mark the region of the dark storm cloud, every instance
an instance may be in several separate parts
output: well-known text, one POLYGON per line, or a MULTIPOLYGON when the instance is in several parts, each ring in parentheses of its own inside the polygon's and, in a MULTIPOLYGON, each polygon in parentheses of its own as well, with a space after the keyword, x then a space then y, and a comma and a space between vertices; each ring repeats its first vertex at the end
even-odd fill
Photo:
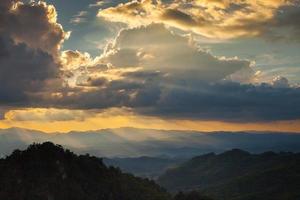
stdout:
MULTIPOLYGON (((169 9, 165 10, 161 17, 162 19, 167 20, 175 21, 179 23, 184 25, 193 26, 197 24, 197 22, 189 15, 178 10, 174 9, 169 9)), ((204 19, 200 21, 203 21, 204 23, 204 19)))
POLYGON ((42 51, 38 50, 34 50, 30 48, 24 43, 15 44, 10 38, 0 35, 0 82, 1 80, 0 89, 0 104, 10 104, 19 103, 23 104, 27 102, 29 93, 39 92, 44 86, 46 81, 52 78, 57 78, 58 74, 58 68, 54 61, 52 56, 42 51))
POLYGON ((299 24, 300 18, 300 1, 297 1, 297 6, 284 6, 279 9, 276 13, 273 24, 272 28, 282 28, 283 33, 289 33, 284 35, 278 34, 274 33, 276 34, 271 35, 272 38, 284 39, 300 41, 300 36, 299 38, 300 32, 300 22, 299 24))
POLYGON ((20 1, 5 0, 0 2, 0 83, 0 104, 3 105, 27 106, 31 104, 29 99, 37 94, 52 89, 46 88, 56 82, 62 82, 59 79, 60 65, 58 59, 59 49, 61 44, 65 38, 66 34, 60 25, 56 23, 56 13, 54 7, 50 6, 43 2, 25 4, 20 1))
POLYGON ((157 71, 136 71, 134 72, 129 72, 124 74, 125 76, 131 78, 129 79, 142 80, 153 80, 153 79, 157 80, 161 78, 163 78, 163 74, 161 72, 157 71))
POLYGON ((279 78, 275 80, 273 84, 262 84, 258 85, 248 84, 243 84, 231 82, 221 82, 210 84, 200 81, 194 81, 175 78, 164 78, 163 76, 149 79, 148 77, 154 74, 144 74, 146 82, 141 82, 139 86, 133 87, 129 90, 124 87, 126 92, 122 94, 128 95, 123 105, 133 108, 137 112, 141 114, 161 117, 165 118, 186 119, 219 120, 224 121, 247 122, 264 121, 291 120, 300 118, 300 108, 298 105, 300 101, 300 88, 294 88, 289 86, 285 78, 279 78), (130 98, 131 93, 135 95, 130 98))
POLYGON ((98 87, 105 86, 108 80, 107 79, 102 77, 98 78, 89 77, 86 81, 81 83, 77 83, 78 86, 91 87, 98 87))
POLYGON ((54 99, 50 98, 43 99, 44 104, 56 107, 60 107, 74 109, 104 109, 116 107, 126 107, 134 109, 138 107, 151 106, 159 99, 161 88, 162 77, 159 72, 143 71, 137 72, 125 72, 120 75, 124 78, 115 80, 109 80, 103 77, 88 77, 86 81, 81 82, 78 86, 85 88, 83 89, 79 88, 71 89, 69 87, 63 97, 54 99), (72 92, 70 95, 66 94, 72 92))
POLYGON ((251 84, 247 85, 242 85, 238 83, 228 82, 209 85, 207 84, 198 85, 197 89, 187 88, 175 88, 163 90, 160 98, 155 101, 152 107, 138 109, 140 113, 170 118, 185 118, 196 119, 213 120, 230 121, 243 122, 283 120, 288 120, 299 119, 300 115, 300 109, 298 105, 300 101, 300 88, 277 88, 271 85, 263 84, 256 86, 251 84))
POLYGON ((11 0, 2 0, 0 3, 0 9, 2 12, 6 12, 12 5, 15 1, 11 0))
POLYGON ((163 118, 182 119, 233 121, 236 122, 254 122, 284 120, 292 120, 300 118, 300 108, 298 105, 300 101, 300 88, 290 86, 285 78, 276 78, 272 84, 265 83, 258 85, 248 84, 244 84, 228 81, 222 81, 213 83, 209 83, 199 80, 193 80, 181 79, 178 77, 166 76, 158 72, 140 71, 138 72, 123 73, 123 80, 106 81, 98 89, 84 92, 79 91, 75 94, 71 96, 67 96, 53 104, 74 109, 103 109, 115 107, 127 107, 142 115, 154 116, 163 118))
MULTIPOLYGON (((277 12, 276 19, 277 20, 279 25, 284 26, 292 26, 296 28, 300 28, 299 19, 300 21, 300 5, 296 6, 287 6, 283 7, 277 12)), ((300 4, 300 1, 299 2, 300 4)))

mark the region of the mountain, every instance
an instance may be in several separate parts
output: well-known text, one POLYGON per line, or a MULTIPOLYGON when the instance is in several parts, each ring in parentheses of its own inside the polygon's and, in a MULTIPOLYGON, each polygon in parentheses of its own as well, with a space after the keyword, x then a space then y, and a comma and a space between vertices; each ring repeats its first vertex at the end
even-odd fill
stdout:
POLYGON ((157 182, 162 186, 171 191, 182 191, 196 190, 213 197, 218 200, 291 200, 300 199, 300 153, 280 152, 282 153, 267 152, 260 154, 252 154, 238 149, 234 149, 220 154, 211 153, 195 157, 176 168, 170 169, 160 176, 157 182))
POLYGON ((287 151, 300 152, 300 134, 294 133, 254 132, 210 132, 184 131, 172 131, 128 128, 108 129, 80 132, 58 133, 51 133, 47 134, 43 132, 16 128, 4 129, 0 130, 0 157, 10 154, 15 148, 24 149, 30 144, 34 142, 40 142, 51 141, 54 143, 62 145, 71 150, 77 153, 83 154, 88 153, 100 157, 139 157, 143 156, 154 157, 173 157, 190 158, 194 156, 210 152, 220 153, 230 149, 237 148, 243 149, 251 152, 258 153, 266 151, 287 151))
POLYGON ((68 150, 63 149, 61 146, 48 142, 41 144, 36 144, 30 145, 25 151, 16 150, 9 156, 4 159, 0 159, 0 199, 19 200, 38 200, 42 199, 53 200, 147 200, 169 200, 170 196, 166 191, 152 181, 145 179, 134 177, 133 175, 122 173, 119 169, 111 167, 107 167, 103 164, 101 159, 87 155, 78 156, 68 150))
POLYGON ((127 158, 103 158, 103 162, 107 165, 110 166, 119 167, 122 171, 126 172, 131 173, 137 176, 142 177, 153 179, 155 179, 165 171, 170 168, 176 167, 177 166, 187 160, 185 159, 180 158, 158 157, 153 157, 141 156, 143 157, 127 158))

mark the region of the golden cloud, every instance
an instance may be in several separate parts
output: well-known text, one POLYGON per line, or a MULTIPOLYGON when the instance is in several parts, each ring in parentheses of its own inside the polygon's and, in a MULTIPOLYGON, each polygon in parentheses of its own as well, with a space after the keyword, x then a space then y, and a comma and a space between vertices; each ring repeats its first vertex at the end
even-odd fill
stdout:
POLYGON ((46 3, 42 1, 37 1, 39 2, 32 1, 26 4, 20 1, 12 1, 12 3, 6 8, 4 12, 0 14, 0 19, 1 23, 0 28, 0 32, 7 34, 17 43, 24 43, 31 48, 39 49, 52 55, 56 58, 59 54, 59 51, 63 42, 70 36, 70 32, 65 32, 61 24, 57 23, 57 13, 55 7, 46 3))
POLYGON ((92 63, 92 59, 88 52, 73 51, 71 50, 66 50, 61 53, 61 59, 62 65, 63 65, 65 69, 75 69, 81 66, 88 66, 92 63))
POLYGON ((116 6, 101 10, 98 12, 98 16, 104 18, 109 21, 116 22, 122 22, 127 24, 131 27, 153 23, 162 23, 169 26, 192 32, 212 38, 226 38, 224 39, 246 36, 255 36, 260 35, 268 31, 269 26, 273 25, 275 17, 280 8, 284 6, 294 5, 298 2, 295 0, 259 0, 255 1, 249 0, 181 0, 175 0, 170 3, 166 3, 159 0, 147 0, 137 1, 135 0, 124 4, 122 3, 116 6))
POLYGON ((54 108, 27 108, 23 109, 11 110, 7 112, 6 112, 4 116, 5 120, 14 121, 37 121, 35 122, 42 121, 46 122, 61 121, 82 121, 86 118, 92 115, 92 112, 87 112, 80 110, 57 109, 54 108))

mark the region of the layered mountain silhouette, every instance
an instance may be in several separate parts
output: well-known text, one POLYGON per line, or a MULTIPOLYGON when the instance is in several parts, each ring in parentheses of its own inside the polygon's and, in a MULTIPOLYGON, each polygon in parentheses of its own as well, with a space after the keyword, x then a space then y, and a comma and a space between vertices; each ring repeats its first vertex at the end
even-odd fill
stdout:
POLYGON ((170 196, 166 191, 152 181, 145 179, 134 177, 133 175, 122 173, 119 169, 111 167, 107 167, 103 164, 101 159, 87 155, 83 155, 79 156, 59 146, 49 142, 41 144, 36 144, 30 145, 25 151, 15 150, 10 156, 0 160, 0 199, 3 200, 92 200, 169 200, 170 196))
POLYGON ((218 200, 293 200, 300 199, 300 154, 285 152, 280 153, 268 152, 260 154, 252 154, 238 149, 234 149, 217 155, 212 153, 196 157, 184 163, 178 167, 166 171, 158 180, 159 184, 171 191, 185 191, 196 190, 213 197, 218 200))
POLYGON ((120 168, 122 171, 134 174, 134 175, 151 179, 157 179, 159 175, 160 175, 169 168, 171 168, 177 166, 187 160, 185 159, 180 158, 158 157, 153 157, 141 156, 143 157, 125 158, 103 158, 103 161, 106 165, 120 168))
MULTIPOLYGON (((55 145, 49 141, 42 144, 34 144, 22 151, 17 149, 10 155, 0 160, 0 199, 7 200, 130 200, 209 200, 213 199, 218 200, 295 200, 300 199, 300 154, 287 152, 276 153, 270 152, 259 154, 252 154, 242 150, 235 149, 219 154, 211 153, 195 157, 180 165, 167 170, 157 181, 161 186, 150 180, 136 177, 130 174, 121 172, 120 168, 108 167, 104 164, 102 159, 88 155, 77 155, 59 145, 55 145), (168 188, 168 193, 163 187, 168 188)), ((166 163, 164 159, 141 157, 144 162, 159 162, 163 167, 166 163)), ((124 159, 129 163, 132 159, 124 159)))
POLYGON ((129 128, 107 129, 93 131, 61 133, 55 133, 47 134, 43 132, 17 128, 0 129, 0 157, 8 155, 15 149, 25 149, 29 144, 50 141, 56 144, 59 144, 77 153, 83 154, 88 153, 100 157, 138 157, 142 156, 159 157, 165 156, 172 157, 190 158, 202 154, 212 152, 220 153, 234 148, 238 148, 257 153, 268 151, 285 151, 300 152, 300 134, 291 133, 253 132, 213 132, 209 133, 205 132, 189 131, 171 131, 129 128))

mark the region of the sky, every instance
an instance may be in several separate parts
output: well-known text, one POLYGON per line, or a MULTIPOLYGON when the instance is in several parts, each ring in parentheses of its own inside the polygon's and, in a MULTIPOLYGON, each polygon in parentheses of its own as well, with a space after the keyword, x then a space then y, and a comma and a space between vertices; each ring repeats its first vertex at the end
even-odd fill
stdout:
POLYGON ((294 0, 116 0, 63 0, 30 1, 12 0, 0 0, 0 128, 18 127, 43 131, 48 133, 55 132, 82 131, 124 127, 171 130, 226 131, 240 131, 244 130, 300 132, 300 0, 294 0))

